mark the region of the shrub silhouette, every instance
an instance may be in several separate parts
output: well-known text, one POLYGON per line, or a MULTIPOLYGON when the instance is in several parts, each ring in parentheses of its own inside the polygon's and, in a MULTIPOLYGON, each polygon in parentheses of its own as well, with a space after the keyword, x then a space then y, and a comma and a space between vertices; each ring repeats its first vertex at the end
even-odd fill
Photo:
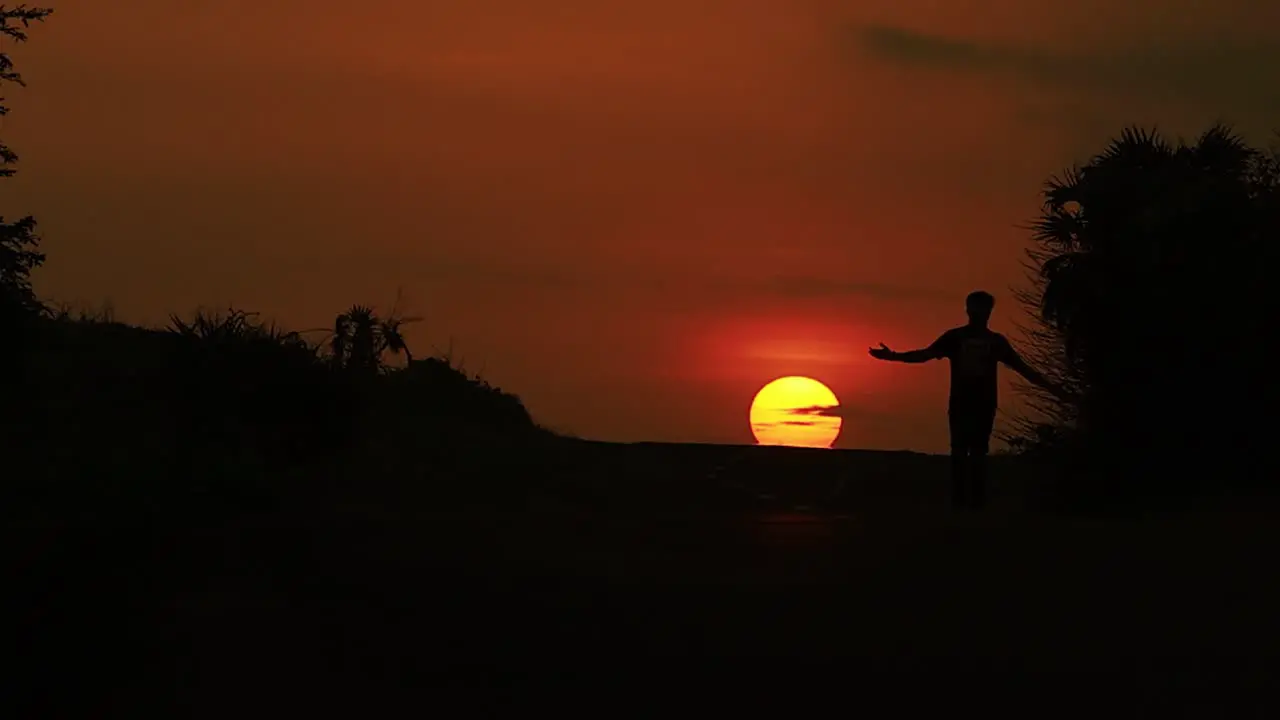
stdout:
POLYGON ((190 321, 172 316, 170 330, 180 340, 174 363, 181 421, 188 450, 201 446, 250 445, 271 464, 299 460, 313 448, 332 448, 342 436, 340 422, 351 413, 344 410, 349 399, 342 394, 342 386, 332 381, 315 348, 300 335, 259 321, 253 313, 232 309, 223 314, 198 311, 190 321))
POLYGON ((390 374, 387 389, 390 396, 403 404, 404 411, 438 423, 463 424, 497 430, 506 430, 532 427, 534 421, 517 396, 505 392, 477 376, 471 376, 444 357, 431 357, 419 360, 412 360, 405 369, 390 374))

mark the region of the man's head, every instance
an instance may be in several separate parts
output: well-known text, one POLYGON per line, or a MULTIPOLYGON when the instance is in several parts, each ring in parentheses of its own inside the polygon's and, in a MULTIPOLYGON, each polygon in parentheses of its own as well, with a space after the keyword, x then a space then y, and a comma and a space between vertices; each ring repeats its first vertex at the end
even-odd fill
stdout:
POLYGON ((994 306, 995 300, 990 293, 983 291, 976 291, 969 294, 966 298, 966 310, 971 324, 983 326, 987 325, 994 306))

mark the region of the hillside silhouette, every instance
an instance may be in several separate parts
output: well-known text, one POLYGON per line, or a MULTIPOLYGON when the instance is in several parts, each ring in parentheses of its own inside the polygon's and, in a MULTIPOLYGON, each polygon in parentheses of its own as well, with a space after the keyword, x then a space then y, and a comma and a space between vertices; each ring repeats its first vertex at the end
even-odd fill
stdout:
MULTIPOLYGON (((831 692, 854 711, 870 707, 1017 712, 1019 717, 1158 714, 1258 707, 1257 693, 1271 690, 1280 642, 1270 568, 1280 545, 1266 442, 1272 437, 1275 385, 1265 349, 1277 310, 1272 289, 1280 175, 1275 152, 1255 150, 1221 127, 1172 146, 1153 133, 1130 129, 1088 164, 1050 182, 1031 257, 1032 362, 1069 393, 1043 396, 1011 440, 1015 452, 990 458, 987 507, 958 515, 948 505, 947 458, 916 453, 657 443, 607 443, 563 437, 541 427, 517 395, 464 370, 447 355, 414 353, 400 309, 353 305, 316 329, 285 330, 243 308, 176 313, 165 327, 140 327, 38 298, 31 280, 46 260, 33 217, 0 223, 0 296, 5 576, 16 666, 0 687, 5 717, 144 716, 210 717, 426 711, 528 709, 526 689, 556 696, 555 709, 629 709, 709 696, 719 711, 781 686, 790 712, 800 697, 831 692)), ((0 7, 2 34, 18 42, 49 10, 0 7)), ((0 81, 19 81, 7 54, 0 59, 0 81)), ((5 176, 17 156, 0 146, 5 176)))
POLYGON ((28 318, 22 369, 9 377, 21 399, 6 406, 6 425, 14 430, 18 454, 10 460, 22 472, 5 489, 22 497, 7 509, 52 505, 114 518, 157 513, 170 516, 181 509, 208 512, 217 505, 229 513, 241 504, 287 503, 287 496, 327 482, 374 483, 370 476, 413 471, 423 483, 448 470, 449 452, 472 446, 520 440, 541 433, 519 398, 468 374, 443 357, 412 358, 400 366, 388 366, 385 354, 404 343, 392 334, 397 318, 382 320, 370 308, 357 307, 339 316, 337 333, 325 344, 266 324, 245 311, 199 312, 162 330, 136 327, 102 318, 59 313, 28 318), (421 463, 412 470, 400 466, 404 462, 421 463))

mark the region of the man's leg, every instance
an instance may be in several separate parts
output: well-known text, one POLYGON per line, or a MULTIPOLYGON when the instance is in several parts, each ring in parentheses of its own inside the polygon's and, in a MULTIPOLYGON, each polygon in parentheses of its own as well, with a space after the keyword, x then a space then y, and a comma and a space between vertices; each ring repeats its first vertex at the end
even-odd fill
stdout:
POLYGON ((965 447, 953 445, 951 452, 951 467, 952 507, 957 508, 967 508, 972 501, 970 490, 970 460, 965 447))
POLYGON ((950 459, 951 498, 953 508, 964 508, 969 502, 969 463, 968 452, 962 418, 956 414, 950 414, 949 421, 951 454, 950 459))
POLYGON ((969 478, 970 486, 968 494, 974 508, 982 507, 986 499, 986 479, 987 460, 989 452, 990 438, 993 429, 995 412, 975 417, 969 444, 969 478))
POLYGON ((988 450, 986 446, 972 448, 969 460, 970 469, 968 494, 971 506, 976 509, 984 506, 986 499, 986 469, 988 450))

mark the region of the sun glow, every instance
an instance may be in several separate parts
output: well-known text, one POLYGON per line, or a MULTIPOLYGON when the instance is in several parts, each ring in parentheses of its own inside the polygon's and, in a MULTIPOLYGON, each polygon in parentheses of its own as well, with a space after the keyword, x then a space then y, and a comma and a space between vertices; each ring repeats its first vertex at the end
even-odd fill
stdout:
POLYGON ((752 432, 758 444, 824 448, 830 448, 839 435, 842 423, 836 412, 839 402, 835 394, 821 382, 807 377, 789 376, 773 380, 758 391, 751 405, 749 416, 752 432))

